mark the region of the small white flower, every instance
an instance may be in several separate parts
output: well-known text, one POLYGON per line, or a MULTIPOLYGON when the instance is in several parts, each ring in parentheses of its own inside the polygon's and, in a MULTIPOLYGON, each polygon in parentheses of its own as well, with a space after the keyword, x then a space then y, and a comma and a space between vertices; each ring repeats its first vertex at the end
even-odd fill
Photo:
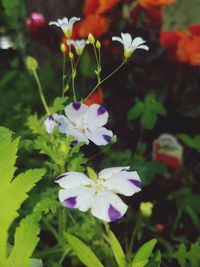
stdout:
POLYGON ((74 23, 80 20, 81 19, 77 17, 73 17, 68 20, 68 18, 64 17, 63 19, 59 19, 56 21, 49 22, 49 25, 55 25, 59 27, 61 27, 61 29, 62 29, 64 33, 67 38, 70 38, 72 34, 72 30, 74 23))
POLYGON ((147 41, 144 41, 141 37, 137 37, 133 39, 129 33, 121 33, 121 38, 119 37, 112 37, 113 42, 114 41, 118 41, 123 44, 124 48, 124 56, 127 58, 131 56, 136 49, 140 49, 149 50, 149 47, 146 45, 142 45, 147 41))
POLYGON ((71 43, 74 47, 76 51, 77 55, 81 55, 82 54, 84 49, 87 43, 88 45, 89 43, 89 41, 87 40, 81 39, 83 40, 69 40, 68 42, 69 46, 71 43))
POLYGON ((50 114, 44 122, 44 126, 46 130, 46 131, 48 134, 52 134, 56 125, 57 125, 55 121, 53 116, 51 115, 50 114))
POLYGON ((56 114, 53 116, 58 125, 59 132, 65 133, 68 137, 70 135, 74 137, 78 142, 84 142, 89 145, 89 140, 98 145, 105 145, 110 142, 113 135, 112 131, 108 130, 103 126, 107 123, 108 119, 108 113, 101 105, 95 104, 88 106, 80 102, 74 102, 65 107, 65 116, 56 114))
POLYGON ((90 209, 93 216, 108 222, 114 221, 122 218, 126 211, 128 207, 116 194, 121 194, 127 196, 131 196, 141 190, 141 181, 136 171, 130 172, 126 171, 131 167, 127 166, 128 167, 120 167, 106 168, 99 172, 97 179, 91 179, 83 173, 77 172, 68 172, 64 173, 58 177, 56 181, 60 186, 62 188, 59 192, 59 199, 63 206, 67 208, 73 208, 85 212, 90 209))

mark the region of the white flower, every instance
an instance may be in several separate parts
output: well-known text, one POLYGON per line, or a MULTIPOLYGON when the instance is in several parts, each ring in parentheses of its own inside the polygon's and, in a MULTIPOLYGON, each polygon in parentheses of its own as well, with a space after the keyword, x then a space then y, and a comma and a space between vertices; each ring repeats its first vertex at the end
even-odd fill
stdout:
POLYGON ((72 30, 74 23, 80 20, 81 19, 77 17, 73 17, 68 20, 68 18, 64 17, 63 19, 59 19, 56 21, 49 22, 49 25, 55 25, 59 27, 61 27, 61 29, 62 29, 64 33, 67 38, 70 38, 72 34, 72 30))
POLYGON ((91 179, 83 173, 77 172, 68 172, 64 173, 58 177, 56 181, 60 186, 62 188, 59 192, 59 199, 63 206, 67 208, 76 208, 84 212, 88 211, 90 209, 93 216, 108 222, 114 221, 122 218, 126 211, 128 207, 116 194, 121 194, 127 196, 131 196, 141 190, 141 181, 136 171, 128 172, 130 167, 128 166, 126 167, 120 167, 106 168, 99 172, 97 179, 91 179))
POLYGON ((121 37, 123 38, 117 37, 112 37, 113 42, 114 41, 118 41, 123 44, 124 48, 124 56, 127 58, 131 56, 136 49, 140 49, 149 50, 149 47, 146 45, 142 45, 147 41, 144 41, 141 37, 137 37, 133 39, 129 33, 121 33, 121 37))
POLYGON ((46 130, 48 134, 52 134, 56 125, 57 125, 55 121, 53 116, 51 115, 50 114, 44 122, 44 125, 46 130))
POLYGON ((59 131, 66 134, 67 136, 71 135, 79 142, 84 142, 89 145, 89 140, 98 145, 105 145, 109 143, 113 135, 112 131, 108 130, 103 126, 107 123, 108 119, 108 113, 101 105, 95 104, 88 106, 82 103, 78 102, 74 102, 65 107, 65 116, 56 114, 52 116, 56 122, 58 126, 59 131))
POLYGON ((89 41, 87 40, 81 39, 83 40, 69 40, 68 42, 69 46, 71 43, 74 47, 76 51, 77 55, 81 55, 82 54, 86 44, 89 44, 89 41))

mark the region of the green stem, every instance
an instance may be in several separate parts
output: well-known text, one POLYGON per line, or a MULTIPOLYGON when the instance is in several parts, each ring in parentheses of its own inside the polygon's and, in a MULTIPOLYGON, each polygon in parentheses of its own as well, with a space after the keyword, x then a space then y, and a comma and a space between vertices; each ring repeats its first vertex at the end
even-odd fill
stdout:
POLYGON ((60 242, 60 237, 56 231, 51 225, 45 217, 42 218, 44 219, 42 219, 44 223, 47 228, 53 235, 59 244, 60 242))
POLYGON ((127 59, 126 57, 125 60, 112 72, 106 77, 103 79, 98 83, 97 84, 90 93, 83 101, 84 102, 86 102, 88 99, 95 91, 99 86, 100 85, 113 75, 126 63, 127 59))
POLYGON ((76 102, 77 101, 75 89, 75 83, 76 69, 76 64, 75 66, 72 58, 71 61, 71 65, 72 79, 72 87, 74 102, 76 102))
POLYGON ((70 250, 68 247, 63 253, 59 261, 60 266, 61 265, 63 261, 69 252, 70 250))
POLYGON ((62 253, 63 252, 63 248, 57 245, 56 246, 48 249, 46 249, 43 251, 34 253, 34 257, 39 258, 45 258, 47 256, 54 254, 62 253))
POLYGON ((42 87, 37 73, 36 70, 33 70, 33 74, 37 84, 40 97, 44 107, 47 114, 50 115, 50 112, 44 96, 42 87))
POLYGON ((63 86, 62 91, 62 96, 64 96, 65 90, 65 72, 66 58, 65 54, 63 52, 63 71, 62 84, 62 88, 63 86))
POLYGON ((101 69, 100 60, 97 54, 97 50, 95 46, 95 44, 93 44, 94 51, 96 60, 97 68, 95 74, 96 72, 97 78, 97 83, 98 85, 101 81, 100 73, 101 71, 100 72, 101 69))
POLYGON ((133 246, 135 239, 138 229, 140 226, 141 221, 142 217, 141 213, 139 211, 139 214, 138 214, 135 226, 132 232, 131 238, 128 251, 128 255, 131 255, 133 247, 133 246))

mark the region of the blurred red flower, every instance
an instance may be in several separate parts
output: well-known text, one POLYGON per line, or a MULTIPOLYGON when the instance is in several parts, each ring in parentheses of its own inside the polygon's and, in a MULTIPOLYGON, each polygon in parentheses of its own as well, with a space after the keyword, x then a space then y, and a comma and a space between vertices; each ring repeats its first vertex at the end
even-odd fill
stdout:
POLYGON ((176 31, 162 32, 160 36, 160 42, 163 46, 164 47, 168 49, 168 52, 171 59, 179 61, 181 63, 188 63, 191 65, 200 65, 200 25, 193 25, 189 26, 187 31, 176 31))
POLYGON ((89 97, 85 103, 85 104, 89 106, 93 104, 97 104, 102 105, 103 103, 103 95, 104 97, 103 92, 103 91, 101 88, 99 89, 93 94, 89 97))
POLYGON ((178 44, 177 50, 177 54, 179 61, 184 63, 188 63, 192 65, 200 65, 200 36, 192 35, 188 35, 188 36, 180 40, 178 44))
POLYGON ((177 0, 138 0, 138 3, 144 8, 148 9, 158 7, 164 6, 175 2, 177 0))
POLYGON ((26 22, 28 30, 32 38, 36 38, 40 35, 41 31, 41 28, 46 25, 46 20, 43 14, 34 12, 32 13, 31 14, 29 18, 27 18, 26 22))
POLYGON ((170 31, 162 32, 160 35, 160 41, 161 45, 167 49, 168 49, 168 53, 170 58, 177 61, 178 60, 177 53, 177 49, 178 43, 183 37, 187 36, 187 33, 183 31, 179 30, 180 31, 170 31))
POLYGON ((94 14, 103 14, 113 7, 114 6, 120 1, 118 0, 86 0, 83 9, 83 13, 86 17, 87 16, 94 14))
POLYGON ((175 137, 169 134, 163 134, 153 142, 153 159, 161 162, 174 169, 177 169, 181 166, 182 162, 183 152, 183 147, 178 142, 175 137))
POLYGON ((107 30, 109 25, 108 24, 108 20, 104 17, 96 14, 94 15, 90 15, 83 19, 78 25, 78 33, 79 37, 83 38, 87 38, 89 33, 91 33, 96 37, 98 37, 105 33, 106 33, 107 30))

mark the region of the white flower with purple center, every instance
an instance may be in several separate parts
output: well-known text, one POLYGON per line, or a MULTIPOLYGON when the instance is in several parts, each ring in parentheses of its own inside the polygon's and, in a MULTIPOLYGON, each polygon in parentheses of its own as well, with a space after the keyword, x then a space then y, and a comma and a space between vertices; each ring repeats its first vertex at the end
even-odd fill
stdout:
POLYGON ((70 135, 74 137, 76 141, 80 142, 84 142, 89 145, 89 140, 98 145, 104 145, 108 144, 111 140, 113 135, 112 131, 109 130, 104 127, 103 126, 107 123, 108 119, 108 112, 101 106, 97 104, 93 104, 88 106, 80 102, 74 102, 65 107, 65 116, 56 114, 53 117, 57 124, 60 132, 64 133, 68 136, 70 135))
POLYGON ((56 181, 62 189, 60 189, 59 194, 59 199, 63 206, 67 208, 78 209, 83 212, 90 210, 93 216, 98 218, 107 222, 111 222, 119 219, 123 217, 126 212, 128 207, 121 199, 117 194, 121 194, 127 196, 131 196, 141 190, 141 181, 136 171, 131 172, 127 171, 131 167, 127 166, 128 167, 120 167, 106 168, 99 172, 97 179, 91 179, 83 173, 77 172, 67 172, 57 177, 56 181))
POLYGON ((73 17, 68 20, 68 18, 64 17, 63 19, 59 19, 56 21, 49 22, 49 25, 56 25, 56 26, 61 28, 62 29, 64 33, 67 38, 70 38, 72 34, 72 30, 74 23, 80 20, 81 19, 77 17, 73 17))
POLYGON ((82 39, 80 40, 70 40, 67 42, 69 45, 73 45, 76 51, 77 55, 81 56, 80 55, 83 53, 84 47, 85 49, 86 44, 89 44, 89 41, 87 40, 82 39))
POLYGON ((121 38, 119 37, 112 37, 113 42, 114 41, 117 41, 123 44, 124 48, 124 56, 127 58, 131 56, 136 49, 140 49, 149 50, 149 47, 146 45, 143 44, 147 41, 144 41, 141 37, 137 37, 133 39, 129 33, 121 33, 121 38))

